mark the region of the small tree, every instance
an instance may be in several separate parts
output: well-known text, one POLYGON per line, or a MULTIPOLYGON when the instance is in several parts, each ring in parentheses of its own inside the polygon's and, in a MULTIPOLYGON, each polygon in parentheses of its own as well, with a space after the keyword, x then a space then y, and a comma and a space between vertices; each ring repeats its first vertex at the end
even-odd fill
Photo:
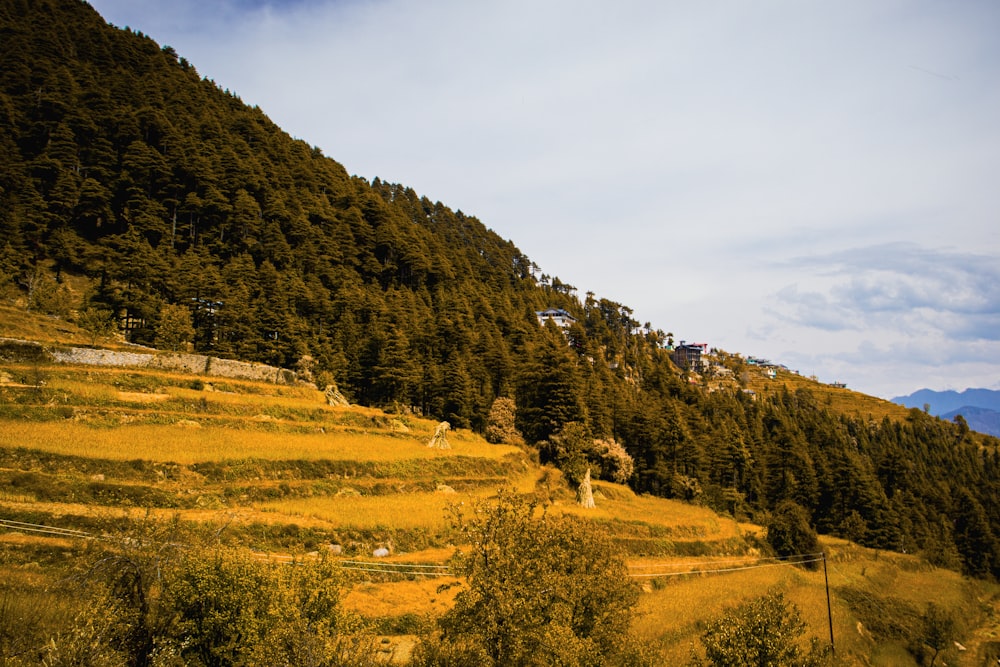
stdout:
POLYGON ((539 443, 540 451, 543 461, 552 462, 563 471, 572 482, 578 484, 582 481, 584 473, 589 469, 595 477, 620 483, 626 483, 634 471, 634 461, 621 445, 613 439, 595 439, 586 425, 580 422, 569 422, 558 432, 554 434, 546 441, 539 443))
POLYGON ((345 580, 337 563, 324 559, 296 562, 289 566, 261 562, 243 549, 201 548, 179 533, 177 525, 164 526, 147 520, 120 540, 108 540, 107 547, 81 580, 92 604, 45 648, 45 665, 126 665, 133 667, 179 665, 337 665, 347 667, 373 667, 381 664, 373 636, 355 615, 341 608, 340 593, 345 580))
POLYGON ((931 602, 923 616, 921 641, 933 651, 930 665, 933 667, 940 652, 951 645, 956 627, 955 617, 945 609, 931 602))
POLYGON ((487 441, 496 444, 510 444, 519 445, 524 443, 524 439, 515 426, 516 416, 516 405, 513 399, 505 397, 499 397, 494 400, 489 412, 485 434, 487 441))
POLYGON ((77 325, 91 336, 91 346, 95 345, 98 339, 111 336, 116 331, 116 322, 113 313, 109 310, 91 307, 88 307, 78 314, 77 321, 77 325))
POLYGON ((72 294, 67 285, 58 282, 45 270, 39 268, 22 281, 28 293, 28 310, 64 318, 69 315, 72 305, 72 294))
POLYGON ((513 665, 640 665, 645 662, 628 633, 632 611, 638 595, 620 555, 614 551, 610 539, 593 525, 567 516, 537 515, 537 504, 522 499, 509 490, 501 490, 495 504, 477 503, 470 518, 455 510, 454 523, 472 546, 470 553, 459 556, 457 565, 467 578, 467 588, 457 595, 454 607, 439 620, 440 634, 424 640, 414 656, 414 665, 472 665, 490 667, 513 665))
MULTIPOLYGON (((728 609, 720 618, 710 623, 702 637, 707 664, 720 667, 730 667, 736 665, 766 667, 810 667, 824 664, 827 653, 814 638, 809 651, 803 652, 798 640, 805 631, 805 625, 796 606, 786 602, 780 592, 772 592, 728 609)), ((692 665, 705 665, 704 661, 695 657, 692 665)))
POLYGON ((191 313, 188 308, 179 305, 165 304, 160 310, 158 323, 156 329, 156 340, 158 345, 174 351, 179 350, 194 338, 195 332, 193 325, 191 313))
POLYGON ((556 433, 547 440, 539 443, 540 451, 543 462, 553 462, 573 484, 580 484, 590 464, 589 460, 594 440, 590 430, 582 422, 568 422, 556 433))
POLYGON ((634 461, 622 445, 613 439, 596 439, 594 443, 594 455, 600 467, 601 479, 608 479, 620 484, 626 484, 634 472, 634 461))
POLYGON ((344 584, 340 568, 330 560, 305 561, 286 566, 262 563, 245 552, 220 548, 213 552, 193 552, 185 554, 174 574, 164 585, 164 596, 175 615, 176 631, 163 642, 164 651, 181 658, 184 664, 224 665, 332 665, 357 666, 379 664, 373 637, 363 629, 357 619, 340 608, 340 587, 344 584))
POLYGON ((816 553, 819 549, 817 534, 810 525, 806 511, 793 501, 787 500, 781 502, 774 511, 767 525, 767 541, 779 556, 786 557, 796 555, 816 553))

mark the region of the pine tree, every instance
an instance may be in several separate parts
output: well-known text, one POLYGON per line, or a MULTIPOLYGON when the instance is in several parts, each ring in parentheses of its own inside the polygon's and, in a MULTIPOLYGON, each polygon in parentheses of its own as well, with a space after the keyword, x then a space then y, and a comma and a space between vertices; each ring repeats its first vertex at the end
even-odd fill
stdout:
POLYGON ((576 361, 560 332, 554 331, 555 325, 548 324, 547 329, 536 345, 528 350, 528 355, 517 381, 517 403, 518 427, 529 443, 536 443, 548 439, 568 422, 586 422, 581 386, 576 367, 576 361))

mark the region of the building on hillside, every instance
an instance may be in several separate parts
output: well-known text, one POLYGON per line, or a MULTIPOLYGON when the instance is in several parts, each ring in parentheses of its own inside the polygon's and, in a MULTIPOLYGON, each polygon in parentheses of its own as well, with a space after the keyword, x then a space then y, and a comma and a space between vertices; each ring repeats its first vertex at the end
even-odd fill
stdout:
POLYGON ((197 332, 205 332, 199 336, 204 341, 212 344, 219 343, 221 323, 219 315, 220 311, 223 307, 223 302, 198 297, 189 299, 189 307, 192 313, 192 323, 197 332))
POLYGON ((702 355, 706 353, 707 349, 707 343, 686 343, 686 341, 680 341, 679 345, 676 346, 672 353, 672 358, 674 362, 679 368, 696 371, 700 371, 702 367, 702 355))
POLYGON ((567 311, 560 309, 550 308, 542 311, 536 311, 536 316, 540 325, 543 326, 547 320, 551 320, 559 327, 565 329, 578 321, 567 311))
POLYGON ((125 340, 131 342, 132 338, 136 331, 146 328, 146 323, 145 319, 133 312, 127 309, 120 309, 117 319, 120 331, 124 334, 125 340))

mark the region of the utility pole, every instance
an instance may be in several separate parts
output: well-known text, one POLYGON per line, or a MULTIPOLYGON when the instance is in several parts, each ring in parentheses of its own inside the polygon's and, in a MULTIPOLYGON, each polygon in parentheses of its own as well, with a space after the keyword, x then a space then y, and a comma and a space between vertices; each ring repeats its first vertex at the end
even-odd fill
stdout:
POLYGON ((834 633, 833 630, 831 605, 829 585, 827 566, 827 560, 825 551, 823 551, 822 555, 826 593, 828 617, 829 631, 831 647, 831 654, 835 655, 834 633))

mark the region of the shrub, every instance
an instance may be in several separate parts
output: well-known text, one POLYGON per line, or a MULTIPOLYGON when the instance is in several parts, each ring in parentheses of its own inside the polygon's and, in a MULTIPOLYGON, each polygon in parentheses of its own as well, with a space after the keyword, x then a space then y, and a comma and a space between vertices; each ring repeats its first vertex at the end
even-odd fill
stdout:
POLYGON ((519 497, 509 490, 501 490, 496 504, 476 503, 470 519, 457 512, 454 522, 472 546, 470 552, 459 559, 458 566, 467 577, 467 588, 456 596, 454 608, 440 619, 440 635, 425 638, 414 657, 415 665, 627 665, 641 665, 644 661, 628 630, 638 593, 628 577, 624 561, 614 550, 609 538, 581 520, 566 516, 536 515, 536 504, 519 497))
MULTIPOLYGON (((808 652, 803 652, 797 640, 804 633, 805 625, 795 604, 786 603, 781 592, 773 592, 730 608, 718 619, 710 623, 702 637, 707 664, 720 667, 729 667, 736 665, 779 667, 806 667, 822 665, 826 662, 827 651, 821 648, 814 638, 808 652)), ((695 665, 704 665, 703 661, 696 657, 691 661, 695 665)))
POLYGON ((810 525, 806 511, 793 501, 787 500, 781 502, 773 513, 767 525, 767 540, 777 555, 784 557, 806 554, 815 554, 819 549, 817 534, 810 525))
POLYGON ((516 416, 516 404, 511 398, 500 397, 494 400, 488 416, 485 437, 489 443, 501 444, 524 445, 524 439, 515 426, 516 416))
POLYGON ((93 591, 90 606, 47 649, 47 664, 210 665, 339 665, 357 667, 379 665, 374 637, 355 616, 340 608, 340 591, 344 581, 338 566, 328 560, 304 561, 287 565, 263 564, 243 549, 184 547, 186 541, 171 528, 147 522, 100 555, 85 577, 81 592, 93 591))

